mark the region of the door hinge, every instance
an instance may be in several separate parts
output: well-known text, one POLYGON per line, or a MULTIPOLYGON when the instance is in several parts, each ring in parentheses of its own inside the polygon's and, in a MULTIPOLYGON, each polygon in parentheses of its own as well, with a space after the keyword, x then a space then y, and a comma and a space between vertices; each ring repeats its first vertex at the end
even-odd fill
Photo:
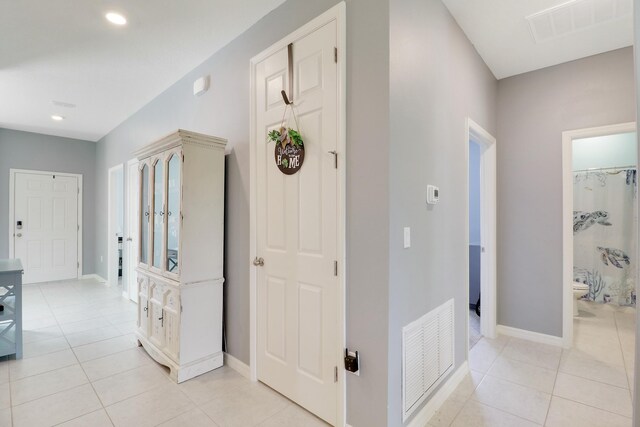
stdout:
POLYGON ((334 383, 337 383, 338 381, 338 368, 336 365, 334 368, 334 383))
POLYGON ((80 268, 80 265, 78 261, 77 264, 77 268, 80 268))
POLYGON ((77 229, 79 232, 80 228, 79 225, 77 225, 77 229))
POLYGON ((338 51, 337 47, 334 47, 334 62, 337 63, 338 61, 338 51))
POLYGON ((338 277, 338 261, 334 261, 334 276, 338 277))
POLYGON ((77 194, 80 194, 80 191, 78 187, 77 190, 77 194))

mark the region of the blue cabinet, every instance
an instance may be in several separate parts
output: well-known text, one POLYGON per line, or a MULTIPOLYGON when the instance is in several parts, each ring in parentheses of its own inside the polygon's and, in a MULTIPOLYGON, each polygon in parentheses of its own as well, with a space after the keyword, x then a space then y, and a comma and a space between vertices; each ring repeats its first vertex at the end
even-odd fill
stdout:
POLYGON ((13 355, 18 359, 22 358, 22 279, 23 269, 20 260, 0 260, 0 305, 2 309, 0 312, 0 356, 13 355))

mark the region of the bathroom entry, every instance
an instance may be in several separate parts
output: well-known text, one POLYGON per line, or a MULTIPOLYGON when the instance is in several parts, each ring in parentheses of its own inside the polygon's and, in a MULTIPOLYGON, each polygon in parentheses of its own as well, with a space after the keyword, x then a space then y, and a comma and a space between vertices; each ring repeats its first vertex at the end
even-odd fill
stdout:
POLYGON ((635 125, 632 123, 601 128, 567 132, 563 136, 564 162, 564 272, 564 346, 570 346, 574 318, 579 319, 582 314, 588 316, 588 312, 581 312, 580 307, 587 308, 586 304, 606 304, 618 307, 636 307, 637 240, 637 147, 635 125))
POLYGON ((468 168, 468 222, 467 226, 469 279, 468 286, 469 321, 469 349, 482 337, 496 338, 496 300, 497 296, 496 279, 496 139, 471 119, 466 120, 466 133, 468 168))
POLYGON ((481 310, 481 252, 482 248, 481 243, 481 188, 480 184, 481 178, 481 146, 476 142, 469 140, 469 161, 468 165, 469 189, 469 348, 471 349, 481 338, 480 318, 481 310))

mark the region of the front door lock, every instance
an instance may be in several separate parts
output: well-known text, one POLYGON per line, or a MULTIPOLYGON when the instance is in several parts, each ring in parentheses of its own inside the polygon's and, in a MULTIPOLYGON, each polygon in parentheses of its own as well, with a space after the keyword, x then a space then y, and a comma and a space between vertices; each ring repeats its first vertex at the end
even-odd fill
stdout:
POLYGON ((260 266, 260 267, 264 266, 264 260, 261 256, 260 258, 256 257, 253 262, 253 265, 256 266, 260 266))

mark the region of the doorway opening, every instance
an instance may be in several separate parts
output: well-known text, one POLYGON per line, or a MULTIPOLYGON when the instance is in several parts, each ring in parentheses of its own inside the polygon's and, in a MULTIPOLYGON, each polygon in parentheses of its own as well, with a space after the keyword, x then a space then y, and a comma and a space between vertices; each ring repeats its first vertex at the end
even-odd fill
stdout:
POLYGON ((613 315, 624 310, 634 310, 636 303, 636 280, 638 252, 636 236, 637 228, 637 146, 635 122, 563 132, 563 346, 569 349, 573 344, 574 326, 587 317, 592 317, 594 312, 609 312, 613 315))
POLYGON ((140 190, 139 167, 138 159, 134 158, 127 162, 126 186, 126 222, 125 220, 126 238, 124 244, 124 264, 123 287, 123 296, 136 303, 138 300, 138 296, 136 276, 136 268, 138 260, 138 252, 139 244, 138 240, 139 222, 138 212, 140 203, 140 190))
POLYGON ((107 239, 108 255, 107 264, 108 270, 107 279, 109 286, 117 287, 122 291, 124 233, 124 176, 123 165, 121 164, 108 169, 108 228, 107 239))
POLYGON ((481 192, 480 184, 481 176, 480 170, 481 162, 481 146, 476 142, 469 140, 469 205, 469 350, 481 339, 480 317, 481 311, 481 252, 482 248, 481 243, 481 206, 480 202, 481 192))
POLYGON ((469 250, 467 266, 469 270, 468 285, 469 326, 468 333, 468 350, 482 337, 496 338, 496 311, 497 307, 496 270, 496 139, 471 119, 467 119, 466 128, 466 139, 468 166, 468 202, 467 241, 469 250))

